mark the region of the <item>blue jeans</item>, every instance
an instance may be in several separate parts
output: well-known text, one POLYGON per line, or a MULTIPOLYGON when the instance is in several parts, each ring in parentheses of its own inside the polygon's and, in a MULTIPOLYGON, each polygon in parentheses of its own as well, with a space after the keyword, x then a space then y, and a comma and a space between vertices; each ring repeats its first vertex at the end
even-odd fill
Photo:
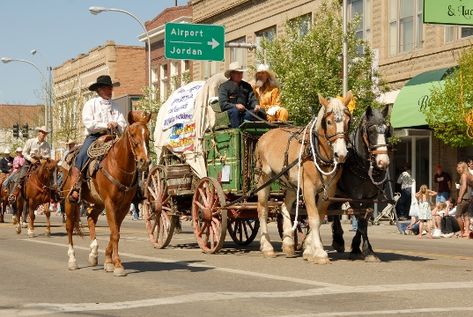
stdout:
MULTIPOLYGON (((228 110, 228 114, 230 122, 232 128, 238 128, 245 120, 248 121, 254 121, 258 120, 258 119, 251 115, 249 111, 255 112, 251 110, 247 110, 243 112, 240 111, 235 107, 228 110)), ((259 112, 255 114, 263 119, 265 118, 265 117, 264 113, 260 112, 259 112)))
POLYGON ((450 194, 449 192, 438 192, 436 198, 436 203, 442 202, 446 202, 449 198, 450 194))
POLYGON ((82 172, 82 170, 85 166, 86 163, 89 158, 87 154, 88 149, 93 142, 99 138, 102 134, 96 133, 97 134, 92 134, 88 135, 84 141, 82 146, 81 147, 78 155, 76 158, 75 162, 75 166, 82 172))

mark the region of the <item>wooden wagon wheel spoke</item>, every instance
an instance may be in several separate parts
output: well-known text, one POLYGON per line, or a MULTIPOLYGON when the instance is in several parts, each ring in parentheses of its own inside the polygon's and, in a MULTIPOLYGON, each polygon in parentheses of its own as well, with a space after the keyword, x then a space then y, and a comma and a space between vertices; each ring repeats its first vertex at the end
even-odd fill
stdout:
POLYGON ((229 233, 233 241, 239 245, 249 245, 256 238, 259 228, 259 219, 252 220, 254 219, 240 219, 232 219, 228 228, 229 233))
POLYGON ((202 199, 205 206, 208 206, 209 202, 208 204, 208 200, 205 193, 204 192, 202 188, 198 188, 198 190, 200 194, 200 198, 202 199))
POLYGON ((203 210, 207 208, 198 201, 193 202, 200 208, 203 210))

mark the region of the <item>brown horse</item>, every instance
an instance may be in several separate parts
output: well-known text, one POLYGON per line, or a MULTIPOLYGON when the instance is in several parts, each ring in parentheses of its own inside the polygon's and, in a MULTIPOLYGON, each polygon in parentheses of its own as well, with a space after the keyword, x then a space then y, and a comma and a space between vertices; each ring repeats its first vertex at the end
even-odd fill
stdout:
MULTIPOLYGON (((25 207, 26 212, 22 214, 25 216, 28 215, 28 236, 32 238, 34 235, 34 224, 35 216, 34 211, 41 205, 49 206, 49 204, 56 190, 54 183, 57 165, 56 161, 48 158, 40 161, 38 164, 37 168, 27 175, 19 194, 13 207, 15 211, 17 224, 16 230, 18 234, 21 233, 21 228, 20 217, 25 207)), ((50 225, 50 212, 48 207, 45 207, 44 213, 47 219, 46 230, 46 235, 49 236, 51 232, 50 225)))
MULTIPOLYGON (((89 259, 89 263, 92 267, 98 264, 98 244, 96 238, 95 228, 99 214, 105 209, 110 232, 110 238, 105 253, 104 268, 105 272, 114 272, 114 276, 127 276, 118 253, 118 246, 122 221, 129 212, 130 204, 137 190, 138 180, 138 170, 146 170, 149 160, 148 146, 149 138, 149 132, 147 124, 151 116, 141 111, 130 111, 128 115, 129 126, 125 130, 122 136, 113 145, 100 164, 98 171, 92 176, 88 182, 82 182, 81 195, 82 202, 90 206, 88 217, 89 234, 91 241, 89 259)), ((69 258, 68 267, 70 271, 78 268, 76 261, 72 237, 74 228, 79 228, 79 204, 70 201, 67 196, 65 202, 66 224, 69 246, 68 254, 69 258)), ((70 172, 65 179, 64 188, 70 193, 74 185, 70 172)))
MULTIPOLYGON (((350 91, 347 96, 342 100, 334 98, 329 101, 319 95, 321 107, 316 120, 311 122, 304 130, 293 128, 280 128, 271 130, 263 135, 258 141, 255 150, 258 179, 258 187, 262 185, 273 176, 280 174, 283 169, 294 161, 301 162, 292 167, 280 178, 288 187, 281 210, 284 219, 283 228, 283 252, 290 256, 294 255, 294 240, 290 214, 293 204, 298 198, 298 192, 295 188, 300 184, 306 207, 311 230, 305 241, 304 259, 322 264, 329 263, 328 254, 324 251, 319 232, 320 225, 326 213, 329 202, 324 198, 334 195, 337 182, 340 177, 342 169, 338 167, 338 163, 343 163, 347 154, 346 142, 351 115, 346 107, 353 97, 350 91)), ((258 203, 257 207, 261 228, 260 248, 264 256, 271 257, 275 255, 270 240, 267 227, 267 203, 271 188, 267 186, 258 192, 258 203)))

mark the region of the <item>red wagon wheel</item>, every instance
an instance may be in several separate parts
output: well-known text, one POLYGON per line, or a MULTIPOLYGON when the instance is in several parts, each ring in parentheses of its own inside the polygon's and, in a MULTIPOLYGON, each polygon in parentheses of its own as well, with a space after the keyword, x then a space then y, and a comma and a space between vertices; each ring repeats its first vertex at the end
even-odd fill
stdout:
POLYGON ((249 245, 255 238, 257 236, 260 225, 259 219, 240 219, 230 219, 228 222, 228 231, 233 241, 237 244, 243 246, 249 245))
POLYGON ((192 219, 195 236, 200 247, 205 253, 215 253, 219 251, 223 245, 225 238, 227 226, 227 210, 220 208, 225 205, 225 196, 222 187, 215 179, 206 177, 200 180, 196 187, 193 198, 192 205, 192 219))
POLYGON ((146 182, 146 186, 145 193, 147 200, 144 205, 145 207, 144 211, 145 223, 149 238, 154 247, 161 249, 166 247, 171 241, 175 225, 175 219, 172 214, 171 197, 167 194, 164 170, 162 166, 156 166, 151 170, 146 182))

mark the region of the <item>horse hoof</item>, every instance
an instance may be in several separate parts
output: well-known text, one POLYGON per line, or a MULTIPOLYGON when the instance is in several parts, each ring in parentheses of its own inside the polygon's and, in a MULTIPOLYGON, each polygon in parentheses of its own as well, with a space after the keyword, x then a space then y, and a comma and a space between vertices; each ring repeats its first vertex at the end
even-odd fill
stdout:
POLYGON ((21 226, 18 225, 16 229, 16 233, 19 234, 21 233, 21 226))
POLYGON ((15 225, 19 222, 17 220, 16 217, 13 217, 12 220, 12 224, 15 225))
POLYGON ((342 245, 336 243, 333 243, 332 246, 338 253, 344 253, 345 251, 345 247, 346 246, 342 245))
POLYGON ((89 266, 97 266, 98 264, 98 257, 94 256, 89 256, 88 260, 89 266))
POLYGON ((327 257, 312 257, 311 260, 314 264, 320 264, 324 265, 325 264, 329 264, 331 263, 329 258, 327 257))
POLYGON ((114 267, 113 263, 104 263, 104 268, 105 272, 113 272, 115 271, 115 267, 114 267))
POLYGON ((356 253, 352 252, 351 252, 349 256, 349 259, 352 260, 363 260, 363 255, 361 253, 355 252, 356 253))
POLYGON ((77 270, 79 268, 76 262, 75 261, 73 262, 69 262, 68 264, 68 268, 70 271, 77 270))
POLYGON ((286 257, 293 257, 295 256, 295 252, 294 245, 283 245, 282 251, 286 254, 286 257))
POLYGON ((117 267, 119 268, 114 268, 113 273, 114 277, 122 277, 127 276, 127 274, 124 269, 123 267, 117 267))
POLYGON ((26 222, 23 222, 21 225, 22 228, 27 228, 28 226, 26 222))
POLYGON ((262 251, 264 257, 267 258, 272 258, 276 257, 276 255, 274 251, 275 250, 270 250, 268 251, 262 251))
POLYGON ((365 262, 373 263, 377 263, 382 261, 375 255, 369 255, 365 257, 365 262))

